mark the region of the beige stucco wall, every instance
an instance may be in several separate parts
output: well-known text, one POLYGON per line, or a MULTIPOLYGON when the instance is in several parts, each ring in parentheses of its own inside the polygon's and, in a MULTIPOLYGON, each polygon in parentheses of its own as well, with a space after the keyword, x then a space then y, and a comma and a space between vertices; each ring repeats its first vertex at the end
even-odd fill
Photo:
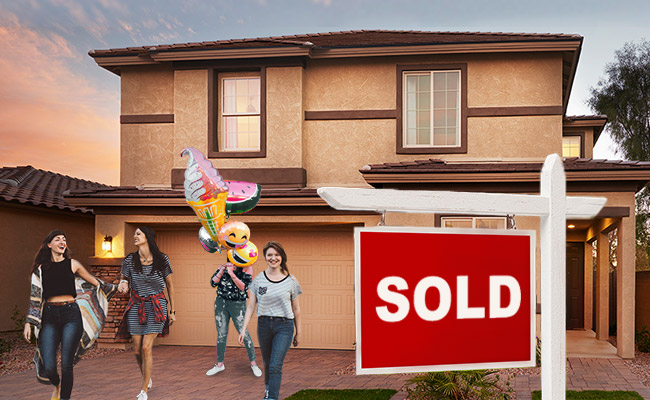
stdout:
MULTIPOLYGON (((180 155, 183 149, 187 147, 195 147, 207 155, 208 141, 208 70, 179 70, 174 72, 173 89, 174 99, 174 127, 172 161, 174 167, 185 166, 186 162, 180 155)), ((168 171, 167 182, 171 183, 171 175, 168 171)))
POLYGON ((123 67, 121 70, 120 80, 121 84, 121 114, 125 115, 138 114, 170 114, 174 112, 174 80, 173 71, 170 65, 154 65, 143 67, 123 67))
POLYGON ((175 157, 180 156, 174 153, 174 124, 122 124, 121 133, 120 182, 121 186, 133 186, 147 184, 169 186, 171 179, 171 171, 175 157))
MULTIPOLYGON (((304 121, 304 111, 396 109, 396 64, 467 63, 467 101, 469 107, 561 106, 561 57, 557 53, 466 55, 309 60, 306 67, 273 67, 266 70, 267 156, 263 158, 216 159, 212 162, 219 168, 304 167, 307 171, 308 186, 315 187, 331 184, 347 186, 365 186, 358 169, 369 163, 394 162, 433 157, 448 159, 541 159, 548 154, 561 151, 561 120, 559 116, 482 118, 468 118, 468 153, 459 155, 396 155, 396 120, 304 121)), ((121 185, 170 184, 170 169, 183 167, 185 163, 179 153, 186 146, 196 147, 207 155, 208 137, 208 70, 172 70, 167 66, 125 68, 122 74, 122 114, 174 114, 175 124, 150 124, 122 125, 122 142, 121 185), (158 164, 155 168, 149 167, 153 160, 158 164)))
POLYGON ((557 106, 562 104, 562 60, 559 53, 544 54, 540 53, 511 54, 496 54, 480 56, 473 56, 468 64, 468 107, 542 106, 557 106))
POLYGON ((68 245, 73 257, 86 265, 88 257, 93 255, 93 240, 94 222, 92 216, 68 212, 53 211, 40 207, 0 205, 0 241, 4 249, 3 256, 0 260, 0 282, 4 283, 0 292, 0 331, 15 330, 15 325, 11 318, 16 305, 21 315, 25 316, 29 305, 30 285, 30 272, 34 257, 46 235, 52 230, 61 229, 66 232, 68 245))

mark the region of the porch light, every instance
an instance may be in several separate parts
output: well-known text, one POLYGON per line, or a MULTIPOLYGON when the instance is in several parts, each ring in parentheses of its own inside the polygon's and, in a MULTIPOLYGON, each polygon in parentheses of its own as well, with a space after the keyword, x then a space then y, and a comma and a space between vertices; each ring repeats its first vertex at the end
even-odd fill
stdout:
POLYGON ((106 235, 103 240, 102 245, 102 250, 104 251, 111 252, 112 250, 112 239, 114 239, 110 236, 106 235))
POLYGON ((574 224, 570 224, 566 226, 570 229, 574 229, 575 227, 575 225, 574 224))

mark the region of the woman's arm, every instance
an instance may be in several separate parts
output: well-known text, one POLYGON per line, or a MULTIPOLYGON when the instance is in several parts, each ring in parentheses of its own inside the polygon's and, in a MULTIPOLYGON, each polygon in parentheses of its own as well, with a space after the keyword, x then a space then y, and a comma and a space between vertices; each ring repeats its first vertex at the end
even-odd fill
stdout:
POLYGON ((227 266, 227 272, 230 276, 233 282, 241 292, 245 291, 246 287, 245 283, 236 276, 234 272, 234 265, 230 264, 228 265, 227 266))
POLYGON ((121 293, 127 293, 129 288, 129 283, 126 276, 122 274, 120 274, 120 282, 118 286, 118 292, 121 293))
POLYGON ((244 345, 244 340, 248 325, 252 317, 252 315, 256 308, 257 302, 256 296, 252 295, 249 299, 247 306, 243 327, 240 332, 239 341, 240 345, 244 345))
POLYGON ((166 286, 168 294, 168 301, 169 323, 172 324, 176 319, 175 313, 174 290, 171 272, 165 279, 166 286))
POLYGON ((211 286, 215 288, 220 281, 224 273, 227 264, 230 264, 228 263, 219 266, 217 270, 213 275, 211 279, 211 286))
POLYGON ((87 271, 79 261, 71 259, 72 272, 80 277, 94 286, 98 286, 99 282, 94 276, 87 271))
POLYGON ((300 307, 298 298, 296 298, 291 302, 293 312, 294 314, 295 334, 293 341, 294 347, 298 346, 301 333, 301 322, 300 307))

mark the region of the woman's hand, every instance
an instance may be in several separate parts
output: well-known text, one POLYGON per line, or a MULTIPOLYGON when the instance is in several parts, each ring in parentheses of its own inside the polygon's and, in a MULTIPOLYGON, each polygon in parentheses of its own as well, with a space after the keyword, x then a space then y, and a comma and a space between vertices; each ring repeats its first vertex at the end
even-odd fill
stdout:
POLYGON ((24 333, 24 338, 25 338, 27 342, 31 342, 31 327, 29 323, 25 323, 24 330, 23 335, 24 333))
POLYGON ((295 333, 293 341, 293 346, 296 347, 298 346, 299 342, 299 333, 295 333))
POLYGON ((169 314, 169 325, 172 325, 176 320, 175 312, 169 314))
POLYGON ((234 265, 230 263, 227 263, 226 266, 227 273, 231 276, 233 276, 234 272, 234 265))
POLYGON ((118 286, 118 292, 121 293, 127 293, 129 288, 128 281, 124 280, 121 280, 118 286))
POLYGON ((242 329, 242 331, 239 336, 238 341, 240 345, 244 345, 244 341, 246 330, 247 329, 242 329))

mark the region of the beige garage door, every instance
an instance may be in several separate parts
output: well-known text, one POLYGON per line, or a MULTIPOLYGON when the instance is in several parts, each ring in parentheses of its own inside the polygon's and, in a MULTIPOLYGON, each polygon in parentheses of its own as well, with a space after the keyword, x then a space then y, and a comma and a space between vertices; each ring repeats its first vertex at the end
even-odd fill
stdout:
MULTIPOLYGON (((298 279, 303 291, 300 300, 302 315, 303 336, 300 347, 324 349, 352 349, 354 341, 354 256, 353 227, 348 225, 308 226, 257 225, 250 223, 252 241, 259 247, 260 252, 267 241, 274 240, 283 244, 287 253, 289 271, 298 279)), ((196 230, 177 230, 159 231, 158 243, 162 251, 168 254, 172 263, 176 302, 177 322, 172 328, 168 337, 161 340, 161 344, 188 345, 216 345, 216 332, 213 309, 215 290, 211 288, 209 281, 217 266, 225 261, 225 255, 209 254, 202 249, 197 238, 198 225, 196 230)), ((231 322, 228 345, 238 345, 236 331, 231 322)), ((267 268, 261 254, 254 267, 255 275, 267 268)), ((250 332, 257 346, 256 317, 250 323, 250 332)))

